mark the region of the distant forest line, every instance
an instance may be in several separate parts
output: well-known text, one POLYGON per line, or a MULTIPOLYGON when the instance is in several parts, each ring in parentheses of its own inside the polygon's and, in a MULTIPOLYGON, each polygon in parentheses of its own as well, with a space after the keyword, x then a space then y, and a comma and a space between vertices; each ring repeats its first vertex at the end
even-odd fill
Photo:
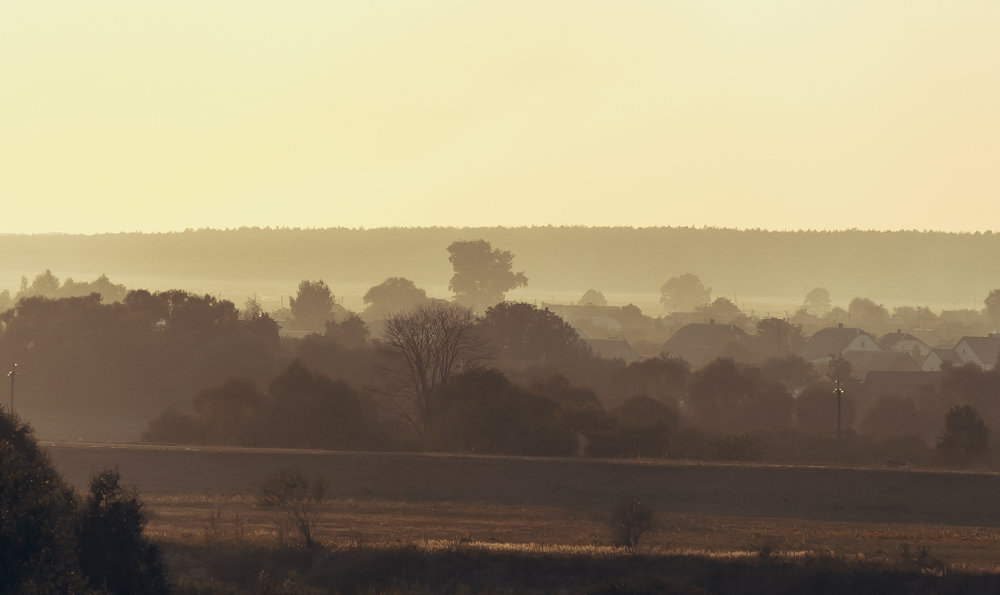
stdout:
POLYGON ((340 284, 376 284, 391 276, 404 276, 423 286, 446 286, 453 272, 445 248, 455 240, 483 239, 514 254, 514 270, 526 272, 530 288, 549 290, 657 293, 667 279, 688 272, 698 275, 716 296, 751 295, 798 301, 810 287, 827 287, 836 304, 861 295, 889 304, 936 304, 940 307, 980 307, 983 297, 1000 283, 1000 234, 914 231, 778 231, 701 228, 548 227, 323 229, 244 228, 232 230, 199 230, 154 234, 132 233, 88 235, 0 235, 1 274, 32 276, 40 270, 121 277, 275 280, 324 279, 334 288, 340 284))

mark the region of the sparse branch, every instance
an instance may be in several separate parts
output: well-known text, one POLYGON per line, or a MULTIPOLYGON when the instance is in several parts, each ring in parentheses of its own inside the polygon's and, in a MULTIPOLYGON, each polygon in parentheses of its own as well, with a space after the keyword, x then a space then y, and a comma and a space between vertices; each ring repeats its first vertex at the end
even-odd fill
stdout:
POLYGON ((387 319, 382 338, 376 344, 384 359, 383 373, 391 400, 399 411, 413 411, 403 417, 411 421, 419 434, 425 435, 428 428, 433 425, 435 416, 439 407, 438 396, 440 388, 452 377, 480 360, 484 349, 474 333, 475 318, 470 310, 460 306, 448 304, 432 304, 420 306, 410 311, 394 315, 387 319))

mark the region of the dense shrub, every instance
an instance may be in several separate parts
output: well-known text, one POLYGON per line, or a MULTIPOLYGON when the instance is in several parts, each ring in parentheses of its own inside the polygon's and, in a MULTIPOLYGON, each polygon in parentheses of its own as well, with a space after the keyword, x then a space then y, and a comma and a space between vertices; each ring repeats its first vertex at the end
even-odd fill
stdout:
POLYGON ((956 466, 963 466, 972 462, 982 462, 988 460, 991 454, 988 442, 989 432, 982 418, 974 407, 966 405, 952 407, 946 416, 944 430, 937 444, 937 453, 945 464, 956 466))
POLYGON ((35 440, 29 426, 0 410, 0 593, 50 593, 81 591, 86 581, 80 572, 75 546, 74 526, 76 503, 72 489, 63 482, 35 440))
POLYGON ((134 490, 122 487, 118 470, 106 470, 92 477, 89 495, 82 508, 77 527, 78 550, 81 568, 90 585, 114 593, 143 593, 152 595, 169 592, 165 567, 157 547, 142 534, 146 523, 141 504, 134 490))
POLYGON ((168 591, 165 569, 157 549, 141 535, 145 524, 140 503, 134 492, 122 489, 118 472, 104 472, 94 477, 89 497, 81 508, 77 508, 75 495, 55 471, 46 455, 39 447, 27 425, 0 410, 0 593, 84 593, 88 588, 113 593, 164 593, 168 591))

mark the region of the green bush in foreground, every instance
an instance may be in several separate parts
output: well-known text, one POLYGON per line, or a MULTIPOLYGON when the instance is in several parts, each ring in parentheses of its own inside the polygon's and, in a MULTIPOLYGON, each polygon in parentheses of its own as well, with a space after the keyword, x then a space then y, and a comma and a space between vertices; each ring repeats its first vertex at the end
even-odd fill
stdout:
POLYGON ((78 508, 75 494, 54 469, 47 455, 38 445, 29 426, 10 414, 0 411, 0 593, 165 593, 169 591, 165 570, 158 551, 141 533, 145 524, 138 499, 133 492, 121 488, 117 471, 95 475, 85 506, 78 508))

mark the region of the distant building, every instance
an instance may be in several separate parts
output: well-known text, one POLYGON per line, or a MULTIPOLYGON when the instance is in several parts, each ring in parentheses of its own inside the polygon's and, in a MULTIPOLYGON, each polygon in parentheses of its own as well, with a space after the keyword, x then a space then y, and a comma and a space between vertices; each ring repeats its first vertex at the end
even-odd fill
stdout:
POLYGON ((704 366, 719 357, 732 357, 737 355, 745 349, 750 337, 742 328, 731 324, 718 324, 710 323, 695 323, 686 325, 677 330, 661 347, 661 352, 680 357, 696 367, 704 366))
POLYGON ((955 348, 933 348, 928 354, 924 360, 921 367, 925 371, 929 371, 933 372, 940 371, 942 366, 946 362, 955 365, 960 365, 963 363, 955 348))
POLYGON ((626 340, 616 339, 594 339, 586 338, 584 340, 591 348, 595 354, 604 359, 618 359, 623 361, 627 364, 635 362, 643 359, 633 349, 626 340))
POLYGON ((598 338, 619 339, 625 336, 643 335, 653 329, 653 319, 643 315, 640 309, 632 305, 620 306, 566 305, 543 303, 542 306, 557 315, 578 330, 582 336, 598 338))
POLYGON ((962 337, 956 345, 954 349, 963 363, 973 363, 986 370, 992 370, 1000 356, 1000 335, 993 334, 987 337, 962 337))
POLYGON ((818 366, 826 365, 834 358, 845 356, 848 352, 861 351, 882 351, 876 339, 868 333, 858 328, 846 328, 841 324, 836 327, 830 327, 822 329, 813 334, 804 344, 801 355, 806 360, 818 366))
POLYGON ((910 354, 916 362, 922 362, 931 351, 931 347, 923 341, 915 336, 897 329, 896 332, 887 334, 878 339, 879 345, 883 350, 890 351, 904 352, 910 354))
POLYGON ((907 352, 891 351, 851 350, 841 353, 842 358, 851 364, 852 375, 858 378, 865 378, 869 373, 878 372, 922 372, 919 364, 907 352))

